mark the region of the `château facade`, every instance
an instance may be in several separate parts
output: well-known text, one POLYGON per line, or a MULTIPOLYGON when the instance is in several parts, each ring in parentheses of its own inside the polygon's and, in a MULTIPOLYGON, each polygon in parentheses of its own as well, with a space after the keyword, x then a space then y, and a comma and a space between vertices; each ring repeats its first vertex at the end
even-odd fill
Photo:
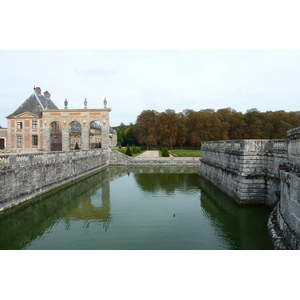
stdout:
POLYGON ((7 117, 7 129, 0 128, 0 149, 5 149, 5 151, 16 152, 49 151, 65 151, 79 148, 84 150, 96 148, 101 148, 105 149, 116 146, 117 142, 117 136, 116 131, 111 128, 109 124, 109 115, 110 109, 106 107, 107 101, 104 99, 104 108, 100 109, 87 109, 87 100, 85 99, 83 109, 69 109, 67 99, 64 103, 64 109, 59 109, 50 98, 50 93, 46 90, 42 96, 41 87, 35 87, 33 94, 28 97, 14 112, 7 117))

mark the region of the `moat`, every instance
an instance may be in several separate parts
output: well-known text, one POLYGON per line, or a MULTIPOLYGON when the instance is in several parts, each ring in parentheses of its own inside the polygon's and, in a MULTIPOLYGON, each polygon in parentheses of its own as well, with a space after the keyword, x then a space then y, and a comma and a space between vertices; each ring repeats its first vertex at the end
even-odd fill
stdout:
POLYGON ((239 205, 198 175, 199 167, 143 167, 111 166, 90 176, 7 210, 0 213, 0 249, 13 249, 35 250, 49 249, 126 250, 200 250, 235 249, 239 250, 274 249, 267 228, 267 221, 273 208, 263 205, 251 205, 243 206, 239 205))

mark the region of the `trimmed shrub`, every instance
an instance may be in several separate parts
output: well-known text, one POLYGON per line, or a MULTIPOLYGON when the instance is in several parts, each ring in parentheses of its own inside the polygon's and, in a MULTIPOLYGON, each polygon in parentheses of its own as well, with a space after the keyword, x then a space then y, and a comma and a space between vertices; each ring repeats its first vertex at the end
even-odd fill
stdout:
POLYGON ((162 151, 162 157, 169 157, 170 155, 169 156, 169 152, 167 148, 168 147, 163 147, 161 153, 162 151))
POLYGON ((129 156, 132 156, 132 152, 129 146, 128 145, 125 153, 125 154, 129 156))

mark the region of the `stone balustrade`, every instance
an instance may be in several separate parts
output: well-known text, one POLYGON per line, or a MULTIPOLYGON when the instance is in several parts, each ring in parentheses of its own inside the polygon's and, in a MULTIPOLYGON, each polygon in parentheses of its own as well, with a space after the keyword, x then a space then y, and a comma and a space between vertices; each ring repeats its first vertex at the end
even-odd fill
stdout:
POLYGON ((213 141, 203 142, 201 148, 202 151, 229 152, 238 152, 242 154, 242 152, 246 152, 251 153, 249 152, 262 153, 270 153, 287 154, 287 140, 283 139, 279 139, 277 140, 235 140, 217 141, 213 141))
POLYGON ((104 153, 104 149, 92 149, 90 150, 76 150, 53 152, 30 153, 26 154, 10 154, 0 155, 0 171, 4 169, 15 169, 21 167, 34 165, 41 164, 45 164, 53 162, 61 162, 66 161, 71 158, 76 159, 83 157, 89 157, 96 156, 100 155, 104 153))

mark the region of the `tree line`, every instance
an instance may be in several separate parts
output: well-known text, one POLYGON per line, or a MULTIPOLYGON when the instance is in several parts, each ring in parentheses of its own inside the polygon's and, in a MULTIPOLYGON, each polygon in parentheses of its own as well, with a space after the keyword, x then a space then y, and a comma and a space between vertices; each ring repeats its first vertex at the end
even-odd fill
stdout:
POLYGON ((254 108, 246 111, 244 114, 231 108, 224 108, 216 111, 211 109, 196 111, 188 109, 176 114, 175 110, 169 109, 163 112, 158 112, 154 110, 145 110, 138 116, 135 124, 124 125, 122 122, 119 126, 115 127, 118 135, 118 143, 123 146, 128 145, 145 145, 147 148, 159 146, 166 146, 172 149, 173 146, 182 146, 200 147, 202 141, 227 140, 252 139, 285 139, 287 131, 293 128, 300 127, 300 111, 293 112, 277 111, 261 112, 254 108))

